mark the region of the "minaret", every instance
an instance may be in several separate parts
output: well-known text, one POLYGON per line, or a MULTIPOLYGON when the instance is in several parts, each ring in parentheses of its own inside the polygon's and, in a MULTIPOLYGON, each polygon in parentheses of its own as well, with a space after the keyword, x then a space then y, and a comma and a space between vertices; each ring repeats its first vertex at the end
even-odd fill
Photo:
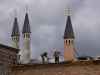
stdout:
POLYGON ((75 60, 74 49, 74 39, 75 39, 72 25, 71 20, 70 14, 70 10, 68 8, 68 14, 67 19, 66 26, 64 34, 64 60, 67 61, 71 61, 75 60))
POLYGON ((28 13, 26 13, 24 22, 23 31, 22 29, 23 41, 24 41, 23 44, 24 47, 22 52, 21 57, 22 63, 29 63, 31 59, 31 53, 30 46, 30 42, 31 38, 30 37, 31 33, 30 26, 29 22, 28 13))
POLYGON ((13 25, 13 28, 11 36, 12 38, 12 46, 15 48, 19 49, 19 42, 20 36, 18 24, 17 19, 17 17, 15 17, 13 25))

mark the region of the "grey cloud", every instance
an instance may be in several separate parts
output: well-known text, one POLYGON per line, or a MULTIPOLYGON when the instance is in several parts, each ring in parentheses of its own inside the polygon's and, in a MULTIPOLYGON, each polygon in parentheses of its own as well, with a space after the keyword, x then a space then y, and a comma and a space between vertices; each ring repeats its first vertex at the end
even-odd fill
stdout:
MULTIPOLYGON (((100 44, 99 40, 100 36, 99 34, 100 16, 99 12, 100 8, 97 8, 100 6, 99 4, 100 2, 97 0, 93 1, 89 0, 41 0, 8 0, 0 0, 0 42, 11 46, 10 34, 11 32, 13 21, 15 15, 14 11, 16 8, 19 24, 20 30, 21 32, 23 24, 25 13, 25 6, 28 6, 28 10, 30 22, 32 32, 32 36, 31 44, 32 42, 31 48, 32 46, 32 54, 33 58, 37 57, 45 50, 49 52, 49 53, 53 51, 52 49, 55 48, 63 52, 64 48, 63 47, 63 37, 65 26, 66 21, 66 17, 64 15, 64 10, 66 7, 71 5, 72 11, 72 21, 75 33, 76 38, 75 41, 76 50, 78 51, 80 55, 84 54, 93 55, 99 55, 100 53, 99 49, 100 49, 99 43, 100 44)), ((21 45, 22 47, 22 42, 21 45)))

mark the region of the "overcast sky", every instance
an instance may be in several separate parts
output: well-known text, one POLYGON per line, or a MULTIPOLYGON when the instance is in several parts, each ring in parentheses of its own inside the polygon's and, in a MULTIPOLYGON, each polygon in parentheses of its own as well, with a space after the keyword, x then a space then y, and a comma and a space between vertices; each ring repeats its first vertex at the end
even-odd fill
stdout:
MULTIPOLYGON (((63 36, 65 28, 66 21, 67 17, 65 16, 64 15, 64 9, 70 6, 72 10, 72 21, 73 27, 75 34, 75 45, 76 49, 80 56, 81 55, 89 55, 93 56, 100 55, 100 16, 100 0, 0 0, 0 43, 8 45, 12 46, 11 45, 11 37, 10 37, 12 29, 14 17, 17 15, 20 29, 20 33, 22 31, 23 21, 24 23, 25 11, 25 7, 28 6, 28 10, 30 22, 32 34, 31 44, 32 50, 32 54, 33 58, 37 58, 42 52, 47 51, 51 54, 53 53, 53 49, 55 48, 62 52, 63 55, 64 46, 63 43, 63 36), (16 13, 15 14, 15 9, 18 12, 16 13)), ((21 49, 22 47, 22 42, 21 44, 21 49)))

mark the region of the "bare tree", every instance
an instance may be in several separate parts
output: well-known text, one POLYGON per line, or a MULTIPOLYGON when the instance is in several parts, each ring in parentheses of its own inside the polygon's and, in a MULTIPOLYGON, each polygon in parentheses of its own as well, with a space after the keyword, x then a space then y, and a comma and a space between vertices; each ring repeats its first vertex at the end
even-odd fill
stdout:
POLYGON ((42 62, 43 64, 47 62, 46 61, 45 59, 48 59, 48 53, 47 52, 43 52, 45 53, 41 54, 42 62))
POLYGON ((53 55, 55 59, 55 63, 59 63, 59 57, 61 53, 62 52, 60 52, 56 50, 54 53, 54 55, 53 55))

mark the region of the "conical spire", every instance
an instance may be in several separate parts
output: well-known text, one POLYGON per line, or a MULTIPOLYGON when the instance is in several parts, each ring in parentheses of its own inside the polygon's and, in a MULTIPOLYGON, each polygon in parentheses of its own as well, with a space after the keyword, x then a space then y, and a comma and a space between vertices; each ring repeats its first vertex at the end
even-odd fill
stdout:
POLYGON ((72 26, 71 19, 69 15, 68 15, 67 19, 66 26, 64 34, 64 39, 74 38, 74 34, 72 26))
POLYGON ((29 22, 28 13, 26 13, 24 23, 23 29, 22 33, 31 33, 30 26, 29 22))
POLYGON ((18 24, 17 17, 15 17, 13 25, 12 36, 11 34, 12 38, 14 36, 19 36, 20 35, 19 30, 18 24))

